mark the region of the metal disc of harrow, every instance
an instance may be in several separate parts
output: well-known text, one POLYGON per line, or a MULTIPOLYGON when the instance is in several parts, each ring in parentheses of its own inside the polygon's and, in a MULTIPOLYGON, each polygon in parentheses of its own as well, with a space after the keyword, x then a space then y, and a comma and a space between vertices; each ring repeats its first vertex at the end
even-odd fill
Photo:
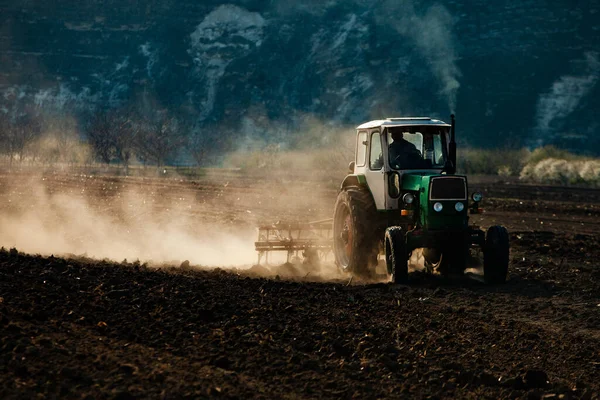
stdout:
POLYGON ((332 219, 327 219, 306 223, 283 223, 279 222, 271 225, 266 225, 258 227, 258 239, 255 243, 255 247, 258 253, 258 265, 265 256, 265 263, 269 264, 269 252, 287 252, 287 263, 293 258, 302 256, 306 262, 316 262, 322 260, 330 254, 333 245, 332 230, 332 219))

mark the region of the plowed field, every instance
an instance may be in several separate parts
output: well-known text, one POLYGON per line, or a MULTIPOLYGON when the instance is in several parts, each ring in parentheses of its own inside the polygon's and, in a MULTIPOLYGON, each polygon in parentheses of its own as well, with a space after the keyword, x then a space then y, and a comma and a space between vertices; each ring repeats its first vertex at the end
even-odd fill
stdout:
POLYGON ((508 227, 512 243, 508 283, 492 287, 469 278, 444 279, 417 271, 411 274, 409 286, 350 281, 337 273, 289 276, 259 277, 246 269, 257 261, 252 251, 252 228, 258 223, 329 218, 337 192, 334 185, 293 178, 259 178, 219 172, 195 181, 172 178, 126 178, 68 174, 23 173, 0 174, 0 303, 0 398, 320 398, 598 398, 600 391, 600 190, 536 186, 472 179, 470 186, 484 191, 486 213, 471 220, 484 228, 498 223, 508 227))

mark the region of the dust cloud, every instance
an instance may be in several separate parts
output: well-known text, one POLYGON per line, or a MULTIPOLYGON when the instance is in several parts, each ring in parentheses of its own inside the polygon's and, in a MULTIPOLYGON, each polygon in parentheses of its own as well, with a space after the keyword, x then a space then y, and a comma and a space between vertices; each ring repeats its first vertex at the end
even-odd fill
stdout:
MULTIPOLYGON (((29 172, 18 174, 0 174, 0 245, 27 253, 65 257, 81 257, 147 263, 151 266, 178 266, 196 268, 225 268, 249 276, 308 281, 332 281, 356 284, 388 282, 384 257, 380 256, 376 273, 370 280, 352 279, 336 266, 332 252, 323 253, 318 261, 308 262, 300 251, 289 256, 285 251, 269 253, 268 263, 264 255, 259 265, 254 243, 258 238, 257 227, 282 222, 308 222, 331 218, 337 188, 293 175, 255 179, 249 174, 225 179, 220 171, 216 177, 207 176, 200 181, 186 181, 182 179, 78 175, 65 173, 38 175, 29 172)), ((422 269, 422 257, 416 251, 410 262, 412 271, 422 269)))
POLYGON ((301 258, 286 262, 286 253, 271 255, 269 265, 256 266, 258 257, 254 244, 257 239, 257 226, 280 222, 307 222, 331 218, 339 184, 347 172, 348 163, 353 155, 354 130, 342 132, 310 121, 303 124, 303 135, 298 135, 294 144, 259 144, 252 149, 240 149, 227 155, 220 168, 182 169, 181 176, 174 167, 157 168, 134 165, 129 168, 130 176, 121 176, 125 170, 117 165, 108 166, 78 161, 69 166, 65 157, 58 159, 59 163, 46 166, 23 164, 12 170, 0 170, 0 246, 43 255, 86 257, 112 260, 176 266, 187 260, 191 266, 231 268, 261 276, 314 280, 328 280, 342 278, 332 258, 319 265, 307 265, 301 258))
POLYGON ((15 247, 20 251, 45 255, 72 255, 120 261, 126 259, 130 262, 137 260, 154 263, 189 260, 192 265, 229 266, 251 265, 256 256, 253 248, 254 232, 251 228, 226 231, 212 223, 204 222, 202 216, 189 214, 187 205, 163 200, 157 208, 157 196, 130 189, 120 192, 114 192, 106 198, 85 192, 93 189, 86 185, 76 185, 56 191, 39 182, 42 178, 31 178, 21 184, 3 188, 9 207, 3 207, 0 211, 0 244, 6 248, 15 247))

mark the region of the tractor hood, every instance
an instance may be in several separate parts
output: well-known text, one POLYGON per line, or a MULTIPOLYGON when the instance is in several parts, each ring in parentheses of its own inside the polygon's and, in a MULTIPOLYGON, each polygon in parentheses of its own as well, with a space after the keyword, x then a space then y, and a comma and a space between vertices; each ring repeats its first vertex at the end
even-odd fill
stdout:
POLYGON ((422 187, 426 188, 429 184, 430 178, 433 176, 443 176, 436 171, 422 171, 418 172, 407 172, 402 175, 402 183, 401 187, 403 191, 420 191, 422 187))
POLYGON ((468 206, 468 190, 466 177, 459 175, 449 175, 426 171, 428 172, 410 172, 402 175, 402 191, 417 192, 419 212, 419 224, 427 229, 438 230, 459 231, 465 229, 468 225, 468 216, 467 212, 468 206), (438 209, 434 208, 437 203, 438 209))

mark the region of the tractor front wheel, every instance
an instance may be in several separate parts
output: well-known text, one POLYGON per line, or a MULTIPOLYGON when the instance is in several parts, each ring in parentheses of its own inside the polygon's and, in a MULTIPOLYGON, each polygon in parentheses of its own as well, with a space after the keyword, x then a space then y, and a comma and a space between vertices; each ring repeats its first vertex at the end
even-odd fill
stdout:
POLYGON ((484 258, 484 279, 486 283, 494 284, 498 284, 506 282, 509 260, 509 235, 507 229, 502 226, 493 226, 488 229, 486 236, 483 252, 484 258))
POLYGON ((392 283, 406 283, 408 280, 408 254, 405 235, 400 226, 387 228, 385 236, 385 250, 386 264, 388 272, 391 276, 392 283))

